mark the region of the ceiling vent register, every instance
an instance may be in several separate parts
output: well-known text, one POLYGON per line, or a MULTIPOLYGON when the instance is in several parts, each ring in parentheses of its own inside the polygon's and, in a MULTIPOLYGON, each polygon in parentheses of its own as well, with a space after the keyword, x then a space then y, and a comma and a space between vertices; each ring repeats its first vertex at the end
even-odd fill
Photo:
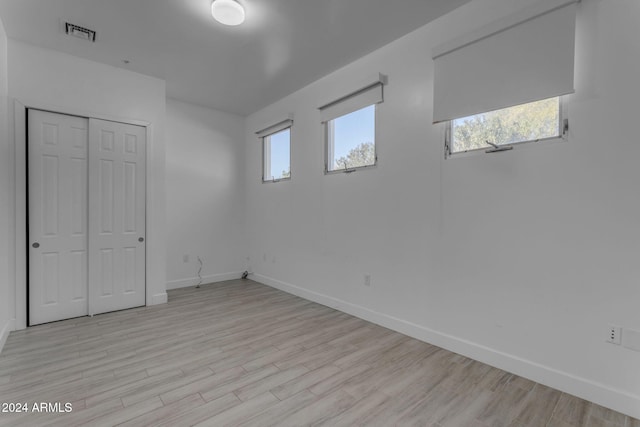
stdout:
POLYGON ((66 30, 66 34, 88 41, 95 42, 96 36, 96 32, 92 30, 67 22, 65 26, 66 30))

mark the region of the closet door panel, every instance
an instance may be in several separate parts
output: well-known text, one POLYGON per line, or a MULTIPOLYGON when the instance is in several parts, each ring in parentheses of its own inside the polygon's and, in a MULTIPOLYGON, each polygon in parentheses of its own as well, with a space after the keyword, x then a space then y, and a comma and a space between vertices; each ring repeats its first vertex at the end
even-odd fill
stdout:
POLYGON ((145 265, 146 252, 145 233, 145 198, 146 190, 145 175, 146 131, 144 127, 94 119, 90 119, 89 210, 89 248, 91 253, 100 253, 98 257, 89 258, 91 312, 95 314, 140 306, 146 304, 145 265))
POLYGON ((29 266, 28 270, 29 286, 29 324, 33 325, 87 315, 88 311, 87 286, 87 251, 88 247, 87 228, 87 175, 88 119, 30 109, 28 113, 28 220, 29 266))

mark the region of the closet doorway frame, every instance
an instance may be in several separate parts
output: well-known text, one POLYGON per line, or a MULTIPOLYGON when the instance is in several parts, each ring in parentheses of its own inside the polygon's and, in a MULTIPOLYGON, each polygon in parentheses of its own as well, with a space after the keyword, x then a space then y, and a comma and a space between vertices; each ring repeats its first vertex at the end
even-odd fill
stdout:
MULTIPOLYGON (((152 164, 153 123, 146 121, 123 117, 117 117, 84 110, 76 108, 45 104, 36 102, 25 102, 15 99, 13 112, 14 132, 14 147, 15 161, 14 165, 15 227, 15 330, 26 329, 28 324, 28 300, 27 296, 28 278, 28 245, 27 238, 28 230, 27 191, 28 187, 27 166, 27 145, 28 141, 27 122, 27 109, 34 109, 56 113, 87 118, 92 118, 146 127, 146 146, 145 161, 148 166, 152 164)), ((149 243, 153 241, 153 236, 150 236, 148 224, 151 206, 150 187, 152 167, 146 167, 145 216, 145 236, 147 243, 147 250, 145 254, 145 276, 150 278, 149 243)), ((153 295, 150 294, 148 281, 145 279, 145 306, 153 305, 153 295)))

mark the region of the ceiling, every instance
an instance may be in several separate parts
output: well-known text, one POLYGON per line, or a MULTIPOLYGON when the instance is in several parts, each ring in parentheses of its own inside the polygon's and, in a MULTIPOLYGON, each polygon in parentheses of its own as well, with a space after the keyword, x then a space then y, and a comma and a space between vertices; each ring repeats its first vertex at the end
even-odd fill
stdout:
POLYGON ((226 27, 214 21, 210 13, 210 0, 0 0, 0 15, 8 37, 100 62, 165 79, 169 97, 233 113, 246 115, 258 110, 443 15, 470 0, 238 0, 246 9, 247 22, 238 27, 226 27), (64 34, 65 21, 95 30, 97 35, 95 44, 64 34))

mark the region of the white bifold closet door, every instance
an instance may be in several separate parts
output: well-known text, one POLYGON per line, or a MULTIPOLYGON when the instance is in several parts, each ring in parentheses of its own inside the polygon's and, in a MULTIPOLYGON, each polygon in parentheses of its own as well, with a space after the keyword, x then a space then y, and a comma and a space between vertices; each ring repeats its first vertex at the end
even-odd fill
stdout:
POLYGON ((29 109, 28 119, 29 261, 29 324, 34 325, 64 319, 145 305, 145 128, 126 124, 84 118, 29 109))
POLYGON ((88 314, 88 278, 87 197, 88 119, 33 110, 29 110, 28 122, 29 242, 29 311, 30 325, 44 323, 88 314))
POLYGON ((146 129, 143 127, 89 118, 89 138, 90 144, 89 167, 89 270, 90 315, 145 305, 146 300, 145 275, 145 176, 146 129))

